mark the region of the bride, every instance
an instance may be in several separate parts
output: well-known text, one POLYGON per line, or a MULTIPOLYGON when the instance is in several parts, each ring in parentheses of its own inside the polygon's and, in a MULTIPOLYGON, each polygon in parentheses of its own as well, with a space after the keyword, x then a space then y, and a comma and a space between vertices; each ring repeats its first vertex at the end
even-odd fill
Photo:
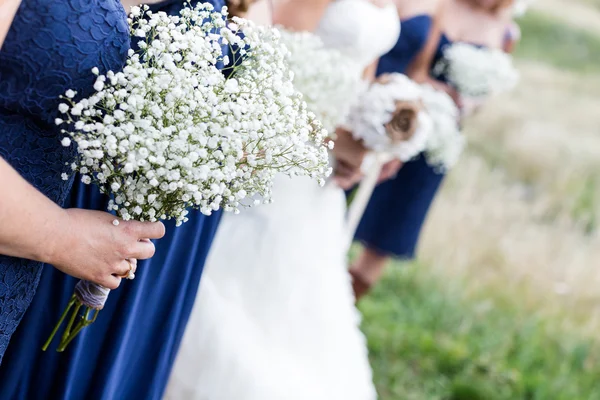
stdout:
MULTIPOLYGON (((245 211, 236 216, 224 216, 208 259, 198 295, 171 377, 165 398, 172 399, 225 400, 372 400, 377 397, 372 380, 365 339, 359 329, 360 317, 355 307, 350 278, 346 267, 347 235, 344 229, 345 194, 337 184, 352 176, 347 148, 354 146, 348 137, 341 134, 335 155, 341 174, 322 188, 305 178, 280 178, 273 191, 274 204, 245 211)), ((314 30, 326 44, 347 54, 367 68, 396 43, 400 25, 395 6, 389 1, 349 0, 289 0, 274 9, 275 22, 296 30, 314 30)))

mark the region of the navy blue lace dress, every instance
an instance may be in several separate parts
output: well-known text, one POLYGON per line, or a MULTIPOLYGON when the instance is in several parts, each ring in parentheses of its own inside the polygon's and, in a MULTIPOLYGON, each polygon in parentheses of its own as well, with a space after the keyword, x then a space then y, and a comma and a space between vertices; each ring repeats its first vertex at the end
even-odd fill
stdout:
MULTIPOLYGON (((366 246, 383 254, 403 258, 413 258, 422 226, 432 202, 439 188, 444 176, 426 163, 425 157, 421 154, 415 159, 404 164, 395 178, 386 181, 376 187, 354 237, 366 246)), ((398 72, 403 74, 409 65, 422 49, 428 38, 432 23, 431 16, 421 15, 402 22, 402 31, 399 40, 394 48, 380 59, 377 74, 398 72)), ((434 63, 443 56, 443 48, 450 43, 445 35, 442 35, 434 63)))
MULTIPOLYGON (((52 200, 62 205, 67 197, 72 182, 61 181, 61 172, 67 172, 64 164, 72 159, 73 154, 60 145, 60 133, 53 121, 58 115, 59 96, 69 89, 75 89, 84 95, 91 94, 94 77, 90 72, 93 67, 97 67, 103 72, 121 69, 129 46, 129 31, 123 7, 117 0, 23 0, 0 52, 0 155, 6 160, 26 179, 52 200)), ((32 300, 42 271, 42 263, 13 258, 0 255, 0 361, 12 335, 32 300)), ((0 188, 3 192, 11 188, 0 188)))
MULTIPOLYGON (((189 316, 195 299, 206 256, 218 224, 219 216, 206 217, 198 212, 191 211, 188 222, 177 228, 172 223, 167 223, 167 235, 156 243, 156 253, 152 259, 139 262, 135 281, 123 281, 120 288, 111 292, 105 307, 94 324, 87 328, 72 342, 64 353, 42 352, 41 347, 71 295, 76 281, 53 268, 45 268, 42 274, 37 295, 12 339, 0 370, 0 399, 80 399, 93 400, 132 399, 149 400, 161 398, 189 316)), ((107 199, 94 188, 76 181, 67 201, 67 206, 91 209, 106 210, 107 199)), ((174 13, 180 9, 182 0, 159 3, 151 8, 174 13)), ((220 0, 211 2, 219 9, 224 5, 220 0)))

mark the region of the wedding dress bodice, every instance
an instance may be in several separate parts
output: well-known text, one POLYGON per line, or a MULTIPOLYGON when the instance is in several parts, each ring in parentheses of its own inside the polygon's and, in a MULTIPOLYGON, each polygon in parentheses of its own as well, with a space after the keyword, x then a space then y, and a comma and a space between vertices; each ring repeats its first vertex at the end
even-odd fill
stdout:
POLYGON ((320 36, 326 46, 337 49, 356 61, 361 67, 365 68, 382 55, 388 52, 394 46, 400 33, 400 27, 399 18, 394 4, 390 2, 388 5, 382 7, 367 0, 338 0, 331 3, 327 8, 315 33, 320 36))

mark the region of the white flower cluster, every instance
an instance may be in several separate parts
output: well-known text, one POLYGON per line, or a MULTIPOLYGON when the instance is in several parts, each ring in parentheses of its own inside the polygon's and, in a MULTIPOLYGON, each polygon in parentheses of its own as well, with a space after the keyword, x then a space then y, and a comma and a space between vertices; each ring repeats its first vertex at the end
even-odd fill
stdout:
POLYGON ((207 3, 184 9, 178 17, 133 7, 129 22, 133 36, 139 38, 139 52, 130 51, 126 66, 122 72, 99 75, 96 67, 92 72, 98 75, 94 86, 95 94, 75 102, 76 93, 68 90, 58 110, 66 116, 55 123, 67 125, 63 145, 68 146, 72 140, 76 143, 79 157, 71 167, 82 175, 82 182, 97 184, 102 191, 112 195, 110 206, 121 218, 152 221, 174 218, 179 223, 186 222, 187 208, 196 208, 207 214, 222 207, 226 210, 237 211, 242 199, 256 195, 269 202, 274 175, 279 172, 295 175, 308 175, 323 182, 329 172, 327 146, 323 143, 327 133, 316 120, 293 86, 291 73, 285 62, 287 51, 275 29, 255 26, 250 22, 236 18, 228 23, 226 11, 215 12, 212 5, 207 3), (229 79, 217 67, 220 63, 228 65, 229 79))
POLYGON ((421 99, 421 87, 404 75, 397 73, 386 75, 386 83, 374 82, 367 91, 360 96, 359 101, 353 108, 348 119, 349 128, 356 140, 362 140, 366 147, 376 152, 383 152, 402 161, 407 161, 415 157, 425 149, 433 124, 426 112, 422 111, 417 114, 417 129, 409 140, 398 142, 394 142, 389 136, 385 126, 391 119, 396 107, 396 102, 405 101, 419 103, 421 99))
POLYGON ((459 158, 465 146, 465 140, 460 130, 458 121, 460 117, 460 113, 451 97, 444 92, 435 89, 429 85, 422 85, 422 100, 426 110, 433 122, 433 128, 427 140, 425 152, 426 159, 428 163, 442 172, 446 171, 455 165, 459 158))
POLYGON ((519 79, 519 74, 512 62, 512 57, 501 50, 479 47, 465 43, 456 43, 449 46, 444 52, 444 60, 436 67, 436 71, 445 71, 451 84, 463 95, 471 97, 478 97, 496 94, 513 89, 519 79))
POLYGON ((283 41, 289 51, 286 59, 294 75, 294 87, 301 92, 310 110, 315 113, 324 126, 330 133, 334 133, 335 128, 345 121, 351 106, 356 100, 364 86, 361 78, 362 72, 358 64, 335 49, 327 48, 318 36, 309 32, 291 32, 279 27, 283 41))

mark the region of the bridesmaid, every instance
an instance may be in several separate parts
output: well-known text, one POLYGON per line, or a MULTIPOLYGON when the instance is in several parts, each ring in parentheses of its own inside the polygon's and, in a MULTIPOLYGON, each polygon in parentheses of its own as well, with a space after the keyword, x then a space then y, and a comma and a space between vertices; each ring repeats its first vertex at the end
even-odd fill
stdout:
MULTIPOLYGON (((45 268, 33 303, 14 336, 0 371, 0 399, 161 399, 163 391, 195 298, 205 259, 219 219, 218 213, 208 218, 197 212, 190 212, 189 221, 176 229, 173 223, 167 223, 167 236, 156 244, 156 252, 152 261, 140 262, 136 279, 111 292, 105 307, 94 324, 83 331, 64 353, 42 352, 41 346, 48 336, 72 293, 76 280, 50 268, 45 268)), ((68 205, 87 209, 106 210, 107 199, 93 187, 76 182, 68 200, 68 205)), ((160 10, 176 14, 183 5, 183 0, 170 0, 151 5, 154 11, 160 10)), ((213 0, 213 4, 217 10, 225 4, 219 0, 213 0)), ((123 2, 127 8, 134 4, 123 2)), ((120 5, 119 14, 125 15, 120 5)))
MULTIPOLYGON (((443 49, 455 41, 459 41, 497 48, 502 48, 508 13, 506 13, 513 0, 440 0, 415 3, 409 0, 397 0, 400 16, 404 19, 402 32, 396 47, 381 59, 378 69, 378 74, 389 72, 401 72, 420 82, 427 82, 451 95, 460 108, 463 102, 456 91, 446 83, 443 76, 434 80, 430 75, 431 69, 443 56, 443 49)), ((389 258, 410 259, 414 257, 421 229, 433 200, 445 176, 428 165, 423 154, 416 159, 403 165, 394 178, 383 183, 376 188, 355 235, 355 239, 364 244, 364 249, 350 270, 357 299, 364 295, 380 278, 389 258)))
POLYGON ((59 270, 76 277, 91 280, 115 289, 121 281, 117 276, 129 270, 127 259, 151 257, 154 251, 153 243, 138 241, 144 238, 160 238, 164 233, 164 225, 127 222, 115 228, 111 223, 114 217, 105 212, 61 209, 72 182, 60 179, 66 164, 74 155, 60 145, 61 133, 53 122, 58 115, 59 95, 72 88, 84 95, 89 94, 95 78, 89 73, 94 66, 102 71, 121 70, 130 44, 126 16, 117 0, 64 1, 59 4, 50 0, 10 0, 0 3, 0 150, 0 278, 0 361, 11 337, 32 300, 42 271, 42 263, 52 263, 58 270, 51 268, 45 270, 60 274, 59 270))

